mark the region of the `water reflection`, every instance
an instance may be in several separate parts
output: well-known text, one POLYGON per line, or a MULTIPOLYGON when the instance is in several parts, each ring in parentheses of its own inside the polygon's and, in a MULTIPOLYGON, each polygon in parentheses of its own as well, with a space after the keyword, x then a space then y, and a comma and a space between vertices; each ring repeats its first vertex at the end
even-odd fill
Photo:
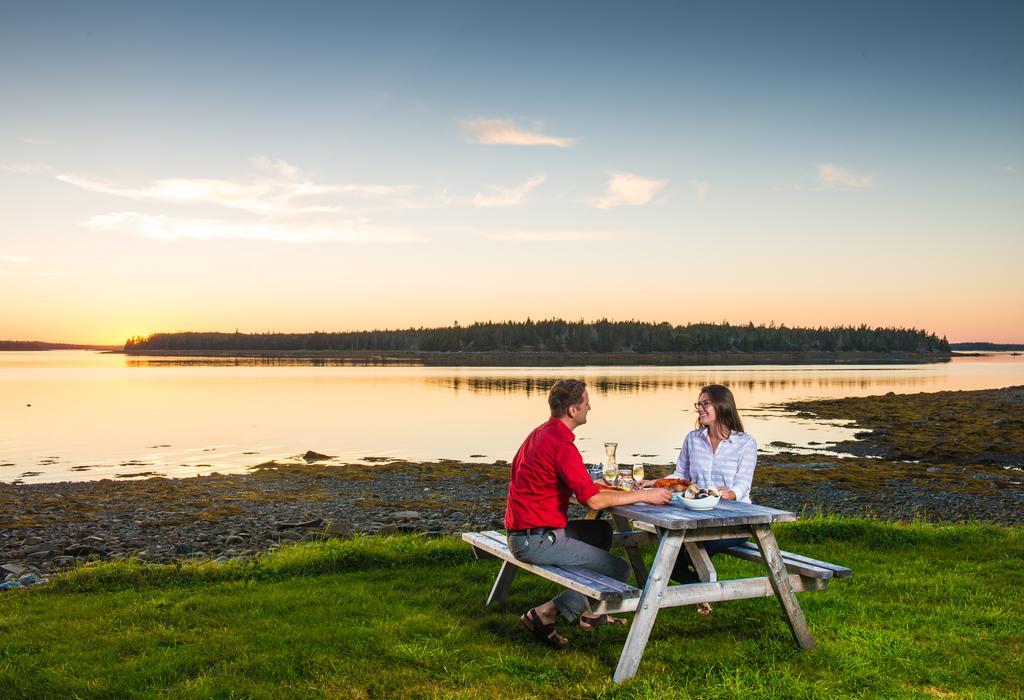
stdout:
POLYGON ((254 357, 186 357, 134 356, 125 355, 125 367, 202 367, 206 366, 217 367, 421 367, 422 362, 405 358, 394 358, 382 356, 375 356, 358 359, 328 358, 254 357))
POLYGON ((479 376, 425 377, 424 381, 429 385, 456 392, 467 391, 475 394, 492 395, 523 394, 527 396, 546 394, 555 382, 568 376, 578 376, 586 381, 590 393, 600 396, 667 391, 678 391, 695 395, 704 386, 714 383, 727 385, 735 391, 758 392, 765 391, 774 392, 798 390, 833 392, 847 390, 865 390, 872 388, 904 389, 927 386, 935 382, 932 378, 912 375, 897 377, 858 377, 836 376, 806 377, 775 377, 741 378, 735 375, 702 377, 641 375, 608 377, 604 376, 592 377, 585 371, 557 376, 479 376))
POLYGON ((317 451, 348 462, 370 457, 417 459, 511 460, 524 435, 547 416, 546 393, 555 380, 580 376, 590 387, 593 410, 576 440, 587 461, 603 460, 603 441, 619 442, 622 455, 645 455, 645 462, 674 462, 682 437, 694 424, 693 401, 702 386, 718 382, 732 387, 747 428, 764 448, 778 441, 806 447, 846 439, 853 432, 843 424, 803 420, 777 406, 791 400, 926 391, 983 389, 1024 383, 1024 357, 963 358, 937 365, 867 366, 566 367, 562 368, 487 367, 358 366, 328 359, 286 358, 132 357, 76 351, 0 354, 0 481, 39 481, 95 479, 154 472, 173 476, 242 471, 259 462, 317 451))

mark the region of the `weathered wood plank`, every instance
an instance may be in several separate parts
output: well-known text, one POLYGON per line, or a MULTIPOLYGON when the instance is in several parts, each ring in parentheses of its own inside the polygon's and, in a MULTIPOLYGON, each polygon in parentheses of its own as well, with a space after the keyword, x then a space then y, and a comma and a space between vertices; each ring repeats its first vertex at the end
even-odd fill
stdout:
POLYGON ((475 558, 479 560, 490 559, 496 559, 497 557, 489 552, 474 546, 471 548, 475 558))
POLYGON ((501 567, 485 604, 488 605, 505 600, 509 592, 513 581, 520 567, 509 561, 503 561, 501 567))
MULTIPOLYGON (((711 527, 692 530, 687 530, 686 541, 693 542, 748 537, 752 536, 751 529, 747 526, 739 526, 735 527, 711 527)), ((633 525, 638 529, 656 535, 658 534, 658 527, 649 523, 634 520, 633 525)))
POLYGON ((795 514, 767 507, 730 501, 721 501, 718 507, 705 511, 695 511, 676 504, 659 505, 643 504, 635 504, 615 507, 610 510, 615 514, 635 521, 646 522, 659 527, 688 530, 697 528, 716 527, 727 527, 758 524, 770 524, 776 522, 787 522, 796 520, 795 514))
POLYGON ((477 533, 463 533, 462 539, 475 547, 482 549, 511 564, 597 600, 620 600, 626 597, 637 597, 640 590, 628 584, 579 567, 563 567, 533 564, 516 559, 512 554, 502 536, 495 531, 477 533))
MULTIPOLYGON (((775 593, 770 581, 767 577, 751 578, 668 586, 663 595, 660 608, 678 607, 697 604, 703 602, 713 603, 763 597, 774 597, 775 593)), ((636 610, 640 599, 616 601, 601 601, 593 607, 594 614, 632 612, 636 610)), ((815 579, 793 574, 788 576, 792 590, 797 593, 811 591, 826 590, 829 580, 815 579)))
MULTIPOLYGON (((633 571, 638 586, 642 587, 645 585, 647 577, 647 569, 636 542, 624 545, 627 557, 633 571)), ((615 529, 620 533, 631 532, 636 532, 631 529, 631 525, 629 520, 621 516, 613 514, 613 521, 615 529)), ((637 533, 646 539, 647 535, 644 533, 637 533)), ((615 539, 613 534, 613 544, 615 539)))
POLYGON ((717 572, 710 558, 705 549, 694 542, 687 540, 684 545, 700 581, 705 582, 713 582, 717 581, 717 572))
MULTIPOLYGON (((791 559, 787 552, 781 552, 785 566, 788 571, 813 578, 826 579, 832 578, 834 574, 832 570, 791 559)), ((764 564, 764 559, 760 552, 753 546, 748 547, 740 545, 723 551, 723 553, 739 558, 764 564)))
POLYGON ((641 660, 655 622, 672 569, 684 540, 684 532, 665 532, 660 541, 653 566, 638 602, 637 613, 634 617, 622 652, 613 676, 614 682, 622 682, 634 676, 641 660))
POLYGON ((784 612, 792 633, 799 647, 807 652, 814 648, 814 643, 801 608, 793 591, 789 577, 786 573, 783 559, 774 534, 769 525, 757 525, 752 528, 767 569, 770 582, 784 612))
POLYGON ((603 574, 581 566, 561 566, 562 570, 576 575, 581 582, 585 582, 597 588, 606 590, 610 593, 615 592, 622 598, 638 598, 641 594, 641 589, 603 574))
POLYGON ((782 554, 785 559, 825 569, 831 570, 836 578, 847 578, 852 577, 853 573, 849 568, 797 554, 783 551, 782 554))

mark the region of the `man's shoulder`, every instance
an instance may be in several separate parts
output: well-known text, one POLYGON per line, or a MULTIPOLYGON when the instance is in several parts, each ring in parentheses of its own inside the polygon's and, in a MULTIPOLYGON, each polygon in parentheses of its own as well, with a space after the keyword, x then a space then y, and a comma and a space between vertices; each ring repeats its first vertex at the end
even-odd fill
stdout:
POLYGON ((574 436, 571 430, 560 420, 556 418, 551 418, 534 429, 533 434, 538 435, 542 435, 547 439, 560 442, 574 442, 574 436))

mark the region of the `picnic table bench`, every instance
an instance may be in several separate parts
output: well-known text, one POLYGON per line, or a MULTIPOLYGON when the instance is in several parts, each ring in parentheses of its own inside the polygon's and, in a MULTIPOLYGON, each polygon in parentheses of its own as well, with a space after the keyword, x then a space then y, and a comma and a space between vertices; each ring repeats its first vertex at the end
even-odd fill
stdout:
POLYGON ((586 595, 594 613, 636 612, 613 678, 617 683, 632 677, 636 672, 660 608, 773 596, 779 600, 797 645, 804 650, 813 649, 814 643, 794 593, 825 589, 831 579, 851 577, 852 571, 845 567, 780 550, 771 527, 774 523, 796 521, 796 514, 762 506, 722 500, 715 509, 697 512, 674 504, 661 505, 637 504, 609 508, 616 530, 612 546, 624 547, 638 584, 633 586, 579 566, 538 565, 520 561, 509 551, 505 535, 499 531, 469 532, 461 534, 479 558, 497 558, 503 562, 487 599, 487 605, 505 600, 520 568, 586 595), (764 564, 767 576, 720 581, 710 558, 697 542, 752 536, 754 540, 725 550, 724 554, 764 564), (700 580, 696 583, 668 586, 668 580, 679 553, 685 547, 700 580), (646 568, 638 546, 653 538, 659 544, 649 573, 646 568))

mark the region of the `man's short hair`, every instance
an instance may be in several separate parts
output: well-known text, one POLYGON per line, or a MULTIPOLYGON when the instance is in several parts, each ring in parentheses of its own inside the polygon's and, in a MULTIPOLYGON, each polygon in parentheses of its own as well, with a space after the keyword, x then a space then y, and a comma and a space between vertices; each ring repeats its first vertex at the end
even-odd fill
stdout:
POLYGON ((558 380, 549 390, 548 401, 552 417, 560 418, 566 415, 569 407, 579 404, 583 399, 583 394, 586 389, 586 384, 580 380, 558 380))

